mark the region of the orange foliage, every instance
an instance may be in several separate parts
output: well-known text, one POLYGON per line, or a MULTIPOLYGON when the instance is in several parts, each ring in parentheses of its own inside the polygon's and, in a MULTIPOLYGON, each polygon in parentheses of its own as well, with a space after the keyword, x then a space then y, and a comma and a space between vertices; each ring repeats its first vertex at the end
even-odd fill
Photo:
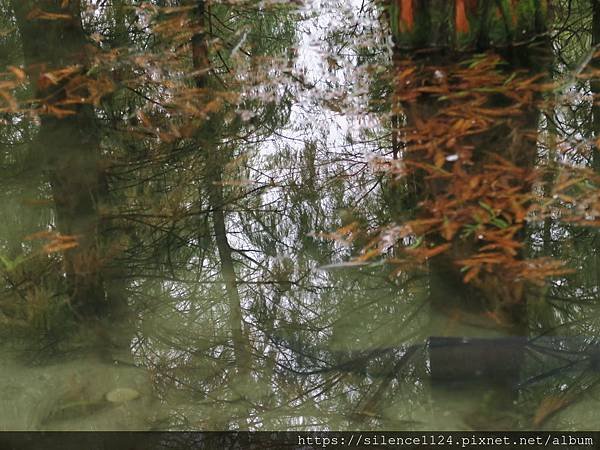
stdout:
MULTIPOLYGON (((537 160, 537 120, 530 120, 537 115, 541 94, 549 87, 528 72, 506 73, 501 69, 503 62, 498 56, 489 55, 466 63, 443 66, 423 66, 422 62, 404 61, 399 63, 396 78, 396 97, 407 124, 397 133, 403 138, 403 157, 399 160, 379 160, 376 168, 396 180, 408 180, 408 185, 417 187, 414 219, 373 231, 370 242, 364 250, 361 260, 378 257, 393 248, 392 262, 405 268, 439 257, 448 258, 462 274, 463 281, 477 287, 489 283, 492 277, 500 285, 520 285, 524 282, 542 283, 546 278, 570 273, 562 262, 549 258, 528 259, 523 254, 526 222, 559 216, 563 221, 589 226, 600 223, 589 211, 600 211, 600 176, 590 170, 572 167, 557 176, 552 190, 546 198, 535 186, 544 181, 545 173, 537 160)), ((476 6, 476 2, 456 1, 457 9, 464 10, 476 6)))
POLYGON ((401 3, 400 6, 400 23, 407 31, 411 31, 414 27, 414 17, 413 4, 413 0, 397 0, 401 3))
POLYGON ((44 240, 49 241, 42 247, 42 251, 47 254, 61 252, 75 248, 79 246, 79 237, 72 235, 63 235, 59 233, 48 231, 42 231, 27 236, 23 239, 27 241, 38 240, 44 240))
POLYGON ((72 16, 69 14, 55 13, 44 11, 38 8, 34 8, 27 16, 27 19, 32 20, 34 19, 39 20, 71 20, 72 16))

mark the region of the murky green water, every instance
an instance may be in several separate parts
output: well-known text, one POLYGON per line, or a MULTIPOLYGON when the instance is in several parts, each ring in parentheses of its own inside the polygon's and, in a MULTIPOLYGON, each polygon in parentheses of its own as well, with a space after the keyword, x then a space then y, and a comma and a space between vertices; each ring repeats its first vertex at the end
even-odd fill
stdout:
MULTIPOLYGON (((191 76, 190 33, 177 18, 179 2, 115 2, 110 6, 85 1, 82 15, 90 75, 113 77, 111 91, 63 118, 47 118, 46 112, 3 104, 0 133, 0 338, 0 430, 337 430, 356 429, 425 430, 598 429, 600 235, 596 229, 571 227, 548 220, 528 223, 523 241, 526 255, 562 258, 573 271, 530 288, 526 335, 514 336, 468 307, 442 312, 431 303, 432 294, 467 299, 468 288, 444 285, 433 267, 399 271, 385 259, 347 264, 369 241, 359 233, 351 243, 330 236, 351 223, 368 229, 391 224, 404 215, 398 194, 371 163, 376 157, 391 160, 394 119, 389 105, 394 71, 390 36, 379 20, 382 11, 372 3, 314 0, 297 7, 213 4, 212 32, 218 37, 211 73, 191 76), (155 28, 172 19, 171 29, 155 28)), ((594 169, 598 150, 590 145, 600 131, 593 113, 593 79, 569 75, 592 56, 592 7, 580 0, 569 17, 557 14, 551 27, 553 61, 547 77, 561 81, 561 91, 543 92, 540 96, 561 98, 529 119, 538 125, 537 163, 553 160, 594 169)), ((7 80, 22 77, 15 67, 75 67, 61 49, 48 54, 21 18, 17 1, 0 1, 0 52, 7 80)), ((20 106, 44 88, 42 68, 14 87, 20 106)), ((40 19, 49 30, 61 18, 40 19)), ((61 86, 54 72, 46 84, 61 86)))

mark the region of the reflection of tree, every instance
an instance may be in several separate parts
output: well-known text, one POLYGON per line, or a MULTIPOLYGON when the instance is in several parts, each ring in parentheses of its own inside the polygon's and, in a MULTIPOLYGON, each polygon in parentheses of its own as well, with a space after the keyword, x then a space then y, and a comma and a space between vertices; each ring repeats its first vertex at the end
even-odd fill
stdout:
POLYGON ((69 1, 64 8, 57 7, 51 2, 12 2, 21 36, 25 60, 31 69, 30 77, 37 97, 42 100, 46 113, 41 115, 41 124, 37 138, 38 146, 43 152, 39 157, 47 161, 54 202, 56 206, 56 220, 58 229, 62 234, 77 237, 78 247, 65 254, 65 269, 71 302, 76 311, 85 316, 100 315, 105 307, 104 293, 98 270, 101 264, 98 252, 98 221, 97 206, 100 200, 101 185, 99 167, 99 138, 92 104, 77 104, 76 96, 85 97, 89 95, 83 81, 77 78, 78 69, 68 73, 70 67, 90 67, 84 55, 86 40, 83 32, 79 7, 69 1), (43 14, 67 15, 69 19, 55 20, 47 19, 43 14), (39 16, 35 17, 34 11, 40 11, 39 16))
MULTIPOLYGON (((538 104, 541 98, 533 81, 547 63, 548 40, 538 38, 536 48, 500 50, 509 73, 497 66, 491 70, 484 68, 485 60, 470 59, 463 66, 444 63, 444 50, 437 50, 413 59, 398 57, 396 97, 403 102, 400 111, 407 123, 394 135, 402 137, 402 163, 389 163, 390 173, 404 175, 415 218, 397 235, 422 239, 421 247, 406 250, 406 255, 427 260, 431 275, 431 297, 435 309, 445 311, 446 319, 434 324, 434 333, 449 333, 461 322, 476 328, 475 333, 490 333, 485 328, 523 335, 528 335, 530 316, 546 333, 554 322, 549 316, 562 314, 562 308, 551 311, 548 304, 540 306, 542 292, 526 282, 532 279, 538 284, 546 277, 561 274, 553 263, 532 260, 525 247, 530 229, 525 227, 526 211, 534 211, 537 200, 534 188, 540 168, 538 157, 538 104), (514 81, 510 94, 502 90, 514 81), (471 75, 479 79, 474 85, 469 82, 471 75), (494 76, 500 76, 499 82, 493 81, 494 76), (520 91, 519 98, 510 96, 520 91), (499 115, 486 116, 491 111, 499 115)), ((423 3, 397 2, 399 17, 392 25, 399 46, 423 47, 440 45, 433 32, 433 43, 423 41, 423 23, 441 23, 440 16, 434 17, 423 3)), ((464 48, 488 48, 495 25, 484 26, 491 2, 484 2, 465 19, 457 1, 455 5, 456 15, 453 32, 458 35, 458 45, 464 48), (479 29, 479 37, 469 33, 479 29)), ((549 164, 545 169, 546 197, 564 198, 559 187, 565 184, 570 172, 579 173, 568 166, 563 170, 556 163, 556 148, 548 147, 549 164), (554 184, 551 177, 560 173, 560 178, 554 184)), ((522 29, 535 38, 541 23, 537 14, 524 22, 514 10, 515 23, 529 23, 531 27, 522 29)), ((544 240, 553 239, 556 217, 546 216, 544 240)), ((547 420, 549 405, 541 402, 534 424, 547 420)), ((432 355, 432 372, 437 355, 443 363, 444 352, 460 351, 441 348, 432 355)), ((517 348, 508 360, 523 359, 522 348, 517 348)), ((585 204, 590 201, 585 192, 576 200, 585 204)), ((516 364, 511 383, 524 367, 516 364)), ((560 408, 570 404, 566 395, 561 397, 560 408)), ((580 231, 581 217, 570 219, 580 231)), ((495 16, 506 20, 508 11, 503 11, 495 16)), ((503 43, 512 38, 508 28, 503 43)), ((503 391, 500 398, 511 398, 511 394, 503 391)), ((582 178, 595 179, 583 171, 582 178)), ((464 327, 453 333, 468 333, 464 327)), ((564 230, 572 227, 568 225, 557 225, 564 230)), ((529 2, 514 2, 518 7, 529 2)))
MULTIPOLYGON (((234 423, 239 428, 247 428, 246 417, 252 405, 252 356, 244 311, 241 296, 243 275, 237 273, 236 249, 232 245, 231 214, 226 214, 235 208, 228 187, 232 174, 226 171, 243 154, 237 143, 260 138, 263 127, 270 130, 285 120, 287 105, 284 95, 279 105, 252 99, 236 106, 252 110, 254 114, 250 122, 244 123, 233 109, 236 100, 231 101, 239 88, 239 94, 253 86, 239 86, 238 78, 254 76, 237 67, 244 60, 207 44, 217 39, 242 39, 242 52, 255 58, 278 51, 278 46, 265 47, 264 35, 250 32, 247 25, 274 27, 275 32, 287 37, 291 33, 284 27, 277 29, 280 24, 273 20, 269 11, 265 14, 249 8, 241 19, 232 8, 216 5, 206 8, 203 2, 191 4, 190 14, 184 9, 174 12, 167 21, 188 21, 193 32, 191 41, 193 92, 200 109, 194 123, 195 130, 191 139, 181 136, 178 142, 195 148, 195 153, 185 154, 183 161, 200 169, 200 176, 196 175, 193 184, 198 188, 192 195, 199 211, 206 207, 212 222, 212 233, 217 254, 213 256, 213 248, 201 248, 200 267, 216 256, 220 276, 225 286, 227 311, 226 315, 231 340, 209 344, 207 349, 193 353, 198 357, 217 358, 217 367, 225 370, 226 378, 216 381, 202 380, 200 384, 209 383, 210 388, 194 385, 198 392, 209 392, 211 397, 232 407, 223 411, 224 417, 215 419, 217 428, 227 427, 234 423), (228 353, 216 356, 213 349, 226 342, 232 344, 234 365, 232 369, 226 367, 228 353), (238 27, 246 32, 243 36, 232 36, 230 31, 238 27), (227 70, 220 74, 221 66, 227 70)), ((169 249, 169 267, 185 280, 185 272, 179 272, 186 264, 187 253, 179 254, 183 259, 175 260, 169 249)), ((201 290, 190 297, 194 309, 202 311, 205 305, 202 300, 208 293, 201 290)), ((222 328, 222 319, 208 317, 209 328, 222 328)), ((206 229, 199 233, 198 245, 213 245, 204 235, 206 229)), ((184 180, 173 179, 182 193, 187 187, 184 180)), ((219 301, 211 306, 219 314, 223 313, 219 301)), ((238 189, 232 188, 244 198, 244 186, 238 189)), ((187 228, 183 224, 182 232, 187 233, 187 228)), ((240 50, 233 44, 233 50, 240 50)), ((188 95, 183 90, 180 95, 188 95)))
MULTIPOLYGON (((526 334, 525 265, 520 261, 525 217, 531 195, 536 154, 536 132, 538 115, 530 83, 544 66, 544 48, 509 49, 503 63, 512 68, 503 73, 496 59, 470 59, 467 53, 463 65, 448 64, 442 52, 411 62, 398 57, 396 97, 400 100, 406 125, 401 131, 404 148, 401 164, 395 164, 397 172, 408 171, 408 190, 416 219, 409 223, 418 236, 425 237, 424 245, 412 253, 416 256, 429 259, 433 277, 431 285, 432 304, 451 315, 465 309, 491 318, 488 326, 495 328, 494 321, 518 334, 526 334), (510 73, 520 69, 520 74, 510 73)), ((469 11, 467 23, 463 4, 456 3, 455 32, 460 39, 469 40, 480 49, 490 47, 493 35, 503 29, 505 44, 512 39, 511 26, 503 28, 497 20, 506 24, 510 13, 515 23, 530 24, 523 31, 534 37, 540 30, 539 17, 524 17, 523 2, 517 2, 514 10, 497 10, 486 1, 469 11)), ((428 21, 443 22, 443 16, 434 17, 424 4, 408 15, 400 13, 400 24, 392 25, 397 43, 401 43, 419 33, 417 24, 428 21), (421 14, 428 15, 428 19, 418 19, 421 14)), ((421 49, 440 44, 435 42, 421 42, 421 49)), ((548 47, 542 39, 537 46, 548 47)), ((412 2, 402 2, 400 9, 412 2)))
MULTIPOLYGON (((220 260, 221 271, 227 294, 229 309, 229 321, 233 344, 235 363, 240 376, 240 381, 233 380, 232 384, 237 383, 247 383, 251 380, 248 376, 251 370, 250 345, 244 330, 244 325, 241 302, 233 257, 233 250, 229 242, 225 211, 226 203, 223 186, 223 172, 226 161, 222 154, 226 149, 219 146, 211 135, 204 139, 200 138, 201 151, 205 154, 206 166, 205 190, 200 190, 208 193, 208 204, 212 212, 212 219, 215 240, 220 260)), ((196 8, 195 16, 196 20, 191 24, 198 28, 192 39, 193 67, 195 74, 195 85, 200 90, 207 89, 209 85, 207 76, 210 66, 208 55, 206 12, 206 4, 202 1, 198 1, 196 8)), ((215 134, 219 133, 214 117, 205 128, 204 133, 215 134)), ((240 429, 247 429, 247 425, 241 420, 239 424, 240 429)), ((245 401, 242 394, 240 401, 245 401)))
MULTIPOLYGON (((393 132, 395 156, 400 155, 400 160, 385 163, 387 172, 404 178, 405 207, 397 216, 401 225, 390 233, 401 245, 394 260, 407 268, 415 259, 427 262, 430 273, 430 299, 436 319, 432 325, 432 334, 481 335, 512 334, 527 336, 529 331, 528 303, 538 303, 539 291, 527 281, 539 283, 546 277, 558 274, 558 266, 548 261, 531 259, 525 249, 528 232, 525 220, 536 202, 534 189, 537 175, 539 103, 541 98, 536 82, 548 63, 549 41, 537 34, 546 27, 543 10, 520 8, 532 2, 515 2, 509 9, 487 2, 446 2, 445 10, 428 9, 429 2, 395 2, 389 9, 392 30, 398 47, 395 97, 400 103, 395 122, 403 126, 393 132), (503 64, 462 53, 463 64, 450 62, 458 53, 440 47, 489 49, 494 42, 503 64), (514 35, 509 20, 537 44, 524 49, 512 46, 514 35), (414 213, 412 220, 407 220, 406 205, 414 213), (449 27, 445 33, 438 33, 441 25, 449 27), (455 11, 454 22, 447 18, 455 11), (407 238, 412 246, 406 249, 407 238)), ((454 378, 462 380, 480 372, 498 386, 489 392, 495 407, 483 405, 476 415, 466 419, 473 427, 488 426, 499 418, 489 411, 501 404, 510 408, 517 392, 512 388, 523 370, 524 341, 506 342, 506 352, 498 350, 495 359, 496 369, 488 368, 484 341, 474 341, 466 345, 450 339, 433 339, 430 344, 431 371, 435 379, 454 378)), ((548 417, 542 414, 534 420, 537 425, 548 417)), ((540 320, 542 308, 535 304, 540 320)), ((390 234, 389 226, 381 235, 390 234)))

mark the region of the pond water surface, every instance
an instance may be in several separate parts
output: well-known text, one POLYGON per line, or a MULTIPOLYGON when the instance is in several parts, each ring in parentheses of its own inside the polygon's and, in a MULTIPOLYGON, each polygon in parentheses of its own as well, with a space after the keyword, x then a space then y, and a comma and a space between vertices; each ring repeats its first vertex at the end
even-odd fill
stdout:
MULTIPOLYGON (((67 218, 61 212, 67 202, 57 199, 61 157, 66 157, 73 133, 61 134, 26 108, 3 109, 1 121, 0 332, 0 430, 422 430, 599 429, 600 362, 600 235, 596 229, 565 225, 551 217, 528 223, 521 238, 526 256, 560 258, 573 270, 530 285, 526 332, 516 335, 468 308, 445 311, 435 307, 431 295, 468 299, 473 293, 466 286, 442 284, 433 267, 398 268, 389 243, 379 259, 360 258, 371 238, 355 230, 388 227, 404 218, 400 196, 377 166, 392 161, 400 122, 391 105, 393 79, 402 70, 394 63, 392 42, 377 4, 359 1, 309 0, 294 8, 234 2, 222 11, 215 6, 213 31, 219 40, 208 82, 196 74, 194 94, 182 90, 179 82, 194 84, 182 73, 190 69, 189 46, 177 44, 191 35, 159 25, 176 17, 178 2, 122 2, 106 7, 92 0, 82 14, 85 33, 110 58, 86 49, 97 59, 94 73, 119 72, 112 91, 85 111, 96 118, 89 146, 98 145, 97 160, 89 166, 86 155, 66 160, 66 192, 92 191, 87 174, 99 167, 108 168, 93 209, 100 219, 91 238, 81 238, 81 230, 89 230, 90 212, 79 197, 79 216, 67 218), (95 299, 121 306, 94 319, 76 306, 82 290, 72 289, 72 279, 95 299), (199 109, 193 98, 205 96, 204 81, 219 93, 221 114, 199 109), (201 127, 199 140, 191 143, 184 128, 201 127), (69 249, 68 233, 76 236, 77 247, 69 249), (238 92, 235 101, 226 96, 228 89, 238 92)), ((600 125, 593 114, 594 82, 579 66, 592 60, 592 8, 583 0, 575 2, 572 19, 557 15, 550 31, 552 60, 546 77, 559 82, 560 89, 538 93, 547 102, 526 114, 537 132, 535 165, 547 167, 552 163, 593 168, 600 125)), ((0 54, 8 75, 27 65, 27 30, 14 21, 14 2, 1 1, 0 54)), ((33 88, 24 81, 16 97, 25 105, 33 88)))

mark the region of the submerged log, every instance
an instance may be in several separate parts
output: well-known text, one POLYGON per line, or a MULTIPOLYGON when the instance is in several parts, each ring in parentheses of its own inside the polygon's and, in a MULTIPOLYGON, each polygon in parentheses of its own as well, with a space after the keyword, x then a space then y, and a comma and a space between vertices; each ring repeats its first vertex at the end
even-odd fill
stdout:
POLYGON ((486 383, 510 385, 516 389, 554 377, 571 370, 585 370, 600 371, 600 344, 594 339, 578 336, 551 336, 532 338, 521 336, 495 337, 484 338, 476 337, 451 337, 431 336, 427 342, 430 376, 434 382, 468 383, 480 381, 486 383), (535 355, 535 364, 529 364, 529 374, 521 372, 526 354, 535 355))
POLYGON ((430 371, 432 380, 446 382, 461 382, 478 380, 503 384, 514 384, 518 382, 523 356, 523 351, 527 343, 527 339, 523 337, 514 336, 501 338, 473 338, 451 337, 430 337, 428 343, 430 371))

